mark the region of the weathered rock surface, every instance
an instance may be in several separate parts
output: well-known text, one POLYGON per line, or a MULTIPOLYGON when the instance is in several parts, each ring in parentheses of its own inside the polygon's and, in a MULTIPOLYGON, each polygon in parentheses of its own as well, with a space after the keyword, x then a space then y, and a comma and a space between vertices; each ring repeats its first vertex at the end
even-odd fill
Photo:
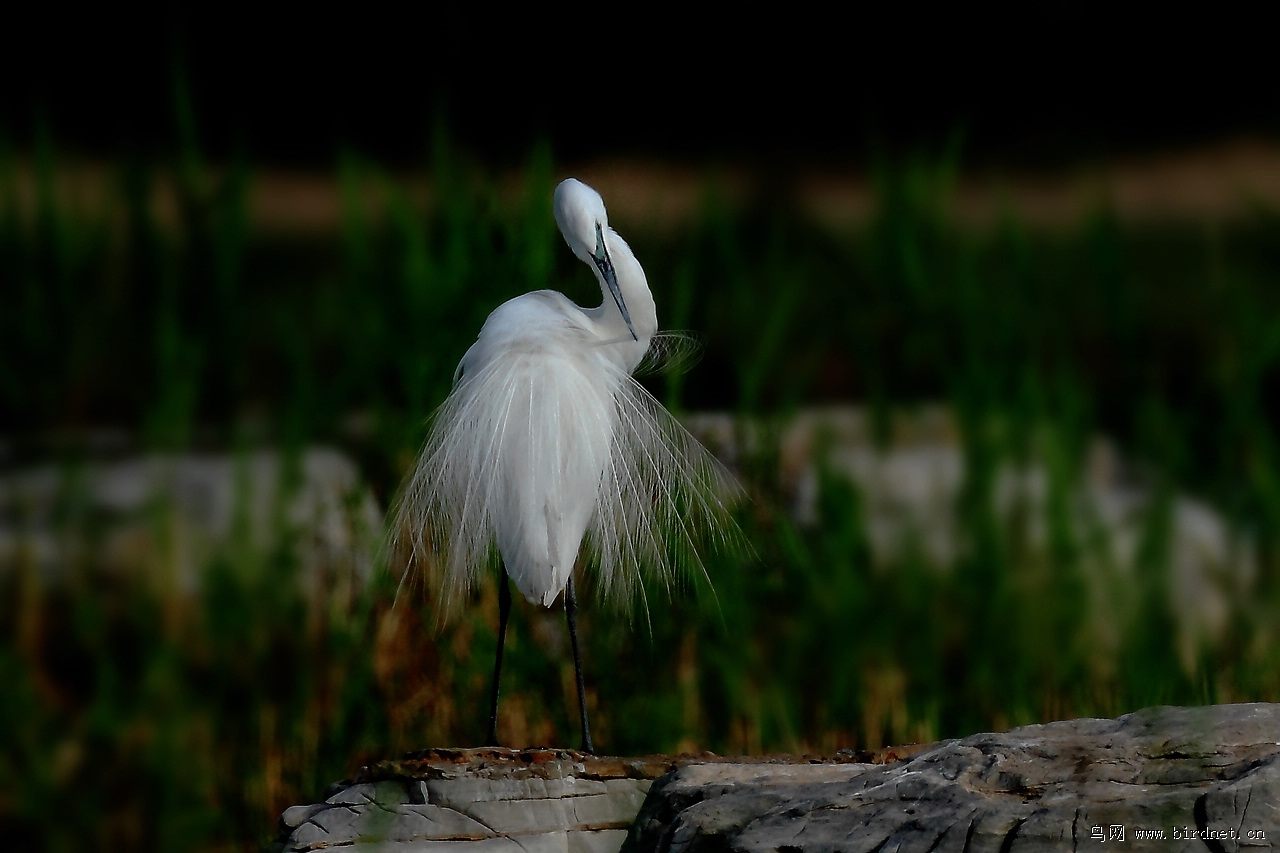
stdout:
POLYGON ((364 768, 354 780, 335 785, 325 803, 289 808, 281 818, 281 847, 291 852, 359 845, 359 851, 411 851, 466 844, 473 850, 548 853, 695 853, 699 851, 887 851, 1020 853, 1027 851, 1125 848, 1225 852, 1270 850, 1280 838, 1280 705, 1244 704, 1191 708, 1152 708, 1112 720, 1082 719, 1027 727, 929 745, 826 758, 725 759, 711 755, 625 759, 588 756, 571 750, 434 750, 364 768))
MULTIPOLYGON (((592 756, 572 750, 483 748, 430 750, 363 768, 354 779, 333 785, 325 803, 290 808, 280 817, 282 848, 287 851, 319 850, 359 843, 361 852, 424 850, 442 842, 471 844, 469 849, 540 853, 614 853, 622 846, 654 780, 688 764, 713 765, 767 773, 810 761, 803 757, 726 759, 712 754, 631 758, 592 756)), ((891 750, 825 759, 835 768, 862 767, 847 762, 896 760, 899 754, 891 750)))
POLYGON ((904 762, 886 766, 847 765, 766 769, 729 765, 685 766, 655 784, 627 842, 628 851, 922 851, 1013 851, 1070 850, 1121 842, 1124 849, 1236 851, 1270 849, 1280 837, 1280 705, 1247 704, 1191 708, 1152 708, 1111 720, 1082 719, 1020 728, 1003 734, 982 734, 933 746, 904 762))
POLYGON ((354 781, 337 784, 325 803, 290 808, 280 817, 284 851, 320 850, 360 843, 360 851, 421 851, 443 843, 474 850, 543 853, 611 853, 620 848, 652 782, 676 766, 671 759, 604 759, 569 750, 477 749, 433 750, 363 768, 354 781))

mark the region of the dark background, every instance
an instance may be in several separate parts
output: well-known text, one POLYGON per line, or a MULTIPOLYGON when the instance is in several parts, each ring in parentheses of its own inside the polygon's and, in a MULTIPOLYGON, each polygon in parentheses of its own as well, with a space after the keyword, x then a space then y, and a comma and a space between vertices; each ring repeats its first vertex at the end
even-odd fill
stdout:
POLYGON ((444 119, 453 137, 483 163, 498 167, 518 166, 535 140, 548 138, 562 162, 620 155, 717 162, 738 161, 757 167, 860 166, 869 155, 937 148, 959 139, 965 166, 1064 167, 1085 160, 1280 129, 1265 25, 1222 8, 1183 19, 1090 5, 1036 4, 1012 14, 854 9, 848 21, 767 17, 719 21, 691 30, 692 22, 631 9, 625 19, 607 7, 590 16, 540 15, 521 21, 484 6, 421 19, 365 12, 332 17, 264 18, 259 10, 136 20, 117 12, 21 12, 11 21, 0 63, 0 128, 30 128, 37 119, 51 127, 60 146, 99 156, 160 153, 175 146, 174 79, 188 80, 200 145, 216 160, 242 153, 258 164, 327 168, 344 144, 391 166, 419 163, 434 121, 444 119))

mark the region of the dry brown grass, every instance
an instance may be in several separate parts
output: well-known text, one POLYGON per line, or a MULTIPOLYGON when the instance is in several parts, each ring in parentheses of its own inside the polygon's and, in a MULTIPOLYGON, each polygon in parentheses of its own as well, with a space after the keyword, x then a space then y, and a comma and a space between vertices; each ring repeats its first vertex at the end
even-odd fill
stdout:
MULTIPOLYGON (((959 223, 980 228, 996 223, 1006 213, 1028 226, 1052 229, 1071 226, 1100 205, 1107 205, 1123 222, 1220 221, 1243 217, 1259 205, 1280 208, 1280 143, 1245 137, 1178 151, 1125 157, 1054 173, 1021 172, 959 175, 946 206, 959 223)), ((598 189, 608 199, 615 218, 666 230, 695 219, 706 191, 712 186, 730 204, 752 196, 776 176, 768 177, 740 166, 699 168, 662 161, 631 158, 564 164, 556 172, 575 175, 598 189)), ((319 236, 339 230, 342 216, 341 190, 336 175, 278 169, 253 173, 248 190, 248 221, 252 230, 319 236)), ((832 227, 852 227, 865 223, 875 210, 875 189, 865 169, 814 169, 800 165, 781 173, 790 175, 782 185, 799 208, 832 227)), ((89 213, 104 209, 117 181, 111 165, 100 162, 67 162, 59 165, 54 192, 72 209, 89 213)), ((388 182, 418 204, 431 205, 431 178, 421 171, 391 175, 388 182)), ((153 210, 160 221, 175 221, 179 211, 174 181, 163 176, 152 190, 153 210)), ((35 207, 36 180, 29 161, 19 163, 16 186, 20 207, 29 211, 35 207)), ((500 197, 517 199, 523 191, 523 175, 508 174, 498 179, 500 197)), ((361 190, 375 208, 386 196, 386 186, 369 180, 361 190)))

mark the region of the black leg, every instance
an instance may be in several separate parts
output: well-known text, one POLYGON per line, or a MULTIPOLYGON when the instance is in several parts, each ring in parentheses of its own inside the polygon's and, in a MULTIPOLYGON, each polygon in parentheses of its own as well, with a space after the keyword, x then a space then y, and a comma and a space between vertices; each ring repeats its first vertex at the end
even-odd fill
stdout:
POLYGON ((496 656, 492 685, 492 701, 487 744, 492 745, 498 745, 496 730, 497 722, 500 676, 505 640, 505 636, 511 604, 510 582, 503 566, 500 580, 499 599, 500 623, 496 656))
POLYGON ((585 753, 594 754, 594 750, 590 734, 585 696, 585 690, 581 660, 577 635, 576 622, 577 608, 574 581, 571 574, 565 593, 565 610, 574 661, 582 727, 582 748, 585 753))

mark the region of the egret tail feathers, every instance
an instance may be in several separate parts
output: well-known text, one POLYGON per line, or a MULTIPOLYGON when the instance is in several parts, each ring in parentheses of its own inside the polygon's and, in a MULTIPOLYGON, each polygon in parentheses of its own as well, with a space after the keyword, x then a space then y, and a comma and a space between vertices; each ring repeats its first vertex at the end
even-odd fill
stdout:
POLYGON ((732 516, 732 509, 746 494, 733 475, 648 392, 628 375, 615 397, 617 417, 609 459, 601 478, 599 499, 585 541, 597 578, 601 598, 626 609, 637 601, 648 606, 642 582, 646 578, 662 587, 669 596, 677 583, 689 580, 710 582, 703 556, 709 552, 747 553, 750 549, 732 516))

